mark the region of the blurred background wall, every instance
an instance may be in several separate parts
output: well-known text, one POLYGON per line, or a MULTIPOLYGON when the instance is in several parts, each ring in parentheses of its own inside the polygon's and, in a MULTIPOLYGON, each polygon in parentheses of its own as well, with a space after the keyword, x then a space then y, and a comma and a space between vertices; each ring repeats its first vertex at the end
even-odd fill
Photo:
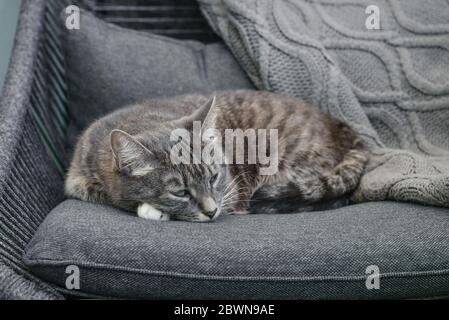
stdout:
POLYGON ((5 77, 13 44, 15 31, 21 3, 21 0, 0 0, 0 96, 1 94, 5 77))

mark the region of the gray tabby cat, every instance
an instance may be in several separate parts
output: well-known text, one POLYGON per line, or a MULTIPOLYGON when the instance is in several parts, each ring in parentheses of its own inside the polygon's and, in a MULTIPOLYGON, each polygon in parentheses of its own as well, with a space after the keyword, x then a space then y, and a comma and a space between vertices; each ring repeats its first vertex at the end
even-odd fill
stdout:
POLYGON ((347 203, 348 195, 357 187, 367 160, 367 154, 360 140, 348 126, 313 107, 308 106, 301 101, 287 96, 267 92, 243 90, 217 93, 214 100, 202 95, 190 95, 164 100, 151 100, 119 110, 93 123, 84 133, 78 142, 66 181, 66 195, 83 200, 112 205, 138 214, 142 218, 159 220, 212 221, 222 213, 284 213, 317 210, 335 207, 347 203), (211 127, 222 133, 227 129, 278 129, 278 173, 261 176, 261 164, 174 164, 170 157, 170 153, 176 142, 169 139, 174 129, 184 128, 193 135, 193 121, 201 121, 204 130, 211 127))

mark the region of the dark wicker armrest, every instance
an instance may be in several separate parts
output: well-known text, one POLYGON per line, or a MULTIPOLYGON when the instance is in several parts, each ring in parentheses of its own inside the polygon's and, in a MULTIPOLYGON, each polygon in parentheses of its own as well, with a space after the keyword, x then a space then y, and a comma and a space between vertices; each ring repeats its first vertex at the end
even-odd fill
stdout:
POLYGON ((27 299, 62 298, 59 293, 30 274, 22 261, 22 255, 25 247, 44 218, 63 198, 64 131, 68 121, 65 105, 65 89, 62 54, 60 54, 54 18, 58 16, 56 7, 64 3, 60 1, 24 0, 22 6, 14 48, 3 93, 0 102, 0 298, 27 299))

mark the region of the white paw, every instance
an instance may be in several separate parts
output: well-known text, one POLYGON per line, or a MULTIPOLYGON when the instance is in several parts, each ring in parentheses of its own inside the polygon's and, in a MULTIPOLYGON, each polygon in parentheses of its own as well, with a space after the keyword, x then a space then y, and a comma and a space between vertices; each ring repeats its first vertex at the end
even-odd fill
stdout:
POLYGON ((152 206, 146 203, 144 203, 138 206, 137 213, 138 217, 149 220, 162 221, 168 221, 169 219, 169 215, 163 213, 156 209, 152 206))

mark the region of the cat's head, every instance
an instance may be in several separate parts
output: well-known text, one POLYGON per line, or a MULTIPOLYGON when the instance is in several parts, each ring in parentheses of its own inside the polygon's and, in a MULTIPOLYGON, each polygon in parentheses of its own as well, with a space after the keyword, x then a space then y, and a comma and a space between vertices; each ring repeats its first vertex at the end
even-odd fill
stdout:
MULTIPOLYGON (((174 129, 186 129, 193 141, 193 121, 200 121, 203 125, 202 130, 213 125, 213 119, 214 99, 208 102, 192 115, 162 126, 154 132, 146 132, 133 136, 123 131, 115 130, 111 133, 110 139, 115 179, 114 202, 122 207, 130 209, 144 203, 150 204, 154 208, 176 220, 205 222, 214 220, 220 215, 228 176, 227 166, 217 163, 206 163, 202 160, 199 164, 187 163, 177 163, 173 161, 171 153, 177 142, 170 139, 174 129)), ((205 146, 204 140, 201 146, 205 146)))

